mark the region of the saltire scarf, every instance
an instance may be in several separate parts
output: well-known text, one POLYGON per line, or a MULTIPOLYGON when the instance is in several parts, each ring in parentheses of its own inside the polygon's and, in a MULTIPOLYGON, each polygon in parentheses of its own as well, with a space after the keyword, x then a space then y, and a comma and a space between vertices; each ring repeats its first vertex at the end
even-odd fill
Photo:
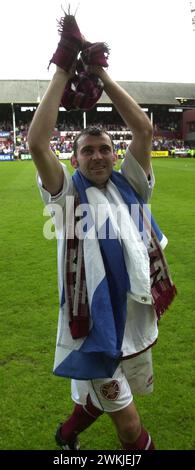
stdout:
MULTIPOLYGON (((160 244, 163 238, 163 235, 155 220, 144 202, 138 193, 132 188, 124 177, 118 172, 113 171, 112 174, 111 179, 118 189, 124 201, 127 205, 129 209, 129 213, 131 214, 131 210, 132 204, 139 204, 140 213, 139 226, 139 230, 142 234, 145 230, 151 234, 150 240, 147 244, 148 253, 150 258, 150 268, 151 290, 153 301, 153 305, 159 320, 161 316, 170 305, 176 294, 176 288, 172 281, 169 271, 168 265, 160 244)), ((144 242, 147 240, 147 236, 143 236, 144 242)))
MULTIPOLYGON (((122 357, 121 349, 124 335, 127 309, 127 294, 132 293, 133 277, 137 273, 128 269, 127 253, 124 248, 124 242, 120 240, 111 221, 107 218, 104 229, 104 237, 98 237, 97 232, 94 228, 94 220, 89 210, 86 224, 82 227, 85 235, 83 240, 76 237, 72 239, 67 238, 67 251, 65 273, 65 281, 67 288, 67 297, 66 301, 68 305, 70 331, 73 338, 81 340, 80 347, 72 351, 57 367, 54 374, 79 379, 86 379, 112 377, 122 357), (73 267, 76 257, 76 271, 73 267), (117 236, 110 236, 111 232, 117 236)), ((144 202, 127 181, 120 173, 113 171, 108 183, 111 191, 113 186, 118 190, 131 215, 131 210, 134 204, 139 204, 139 231, 151 231, 151 237, 148 244, 148 236, 143 237, 147 246, 148 253, 150 260, 150 274, 151 282, 149 295, 131 296, 141 303, 143 300, 152 303, 158 318, 168 308, 176 293, 176 289, 169 275, 166 261, 159 243, 164 236, 150 213, 146 211, 144 202)), ((89 189, 95 187, 77 170, 73 176, 73 182, 79 197, 76 201, 75 208, 79 207, 78 203, 82 204, 84 209, 89 205, 89 189)), ((145 243, 141 242, 142 248, 145 243)), ((63 303, 65 299, 63 294, 63 303)))

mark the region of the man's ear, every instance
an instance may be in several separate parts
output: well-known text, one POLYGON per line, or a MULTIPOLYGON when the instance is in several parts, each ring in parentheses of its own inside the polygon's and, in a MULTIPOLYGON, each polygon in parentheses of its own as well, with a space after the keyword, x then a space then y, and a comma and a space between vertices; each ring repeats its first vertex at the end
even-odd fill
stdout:
POLYGON ((71 164, 74 168, 78 168, 79 164, 78 166, 78 161, 75 155, 73 154, 72 153, 71 160, 71 164))
POLYGON ((115 165, 118 159, 118 156, 114 151, 113 156, 113 165, 115 165))

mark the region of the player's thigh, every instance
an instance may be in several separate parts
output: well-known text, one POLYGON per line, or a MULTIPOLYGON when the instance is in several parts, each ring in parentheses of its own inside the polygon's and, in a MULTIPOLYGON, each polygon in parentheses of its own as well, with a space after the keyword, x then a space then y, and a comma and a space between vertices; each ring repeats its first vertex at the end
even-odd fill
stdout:
POLYGON ((146 351, 132 358, 123 361, 121 366, 124 373, 130 386, 132 393, 142 395, 151 393, 153 390, 153 371, 152 356, 152 352, 151 348, 146 351))

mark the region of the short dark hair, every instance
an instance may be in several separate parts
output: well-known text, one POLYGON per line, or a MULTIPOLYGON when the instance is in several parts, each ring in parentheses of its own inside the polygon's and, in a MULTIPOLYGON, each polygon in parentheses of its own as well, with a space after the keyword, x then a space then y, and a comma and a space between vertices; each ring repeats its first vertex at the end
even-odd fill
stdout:
POLYGON ((81 136, 86 135, 96 136, 100 136, 103 134, 109 135, 108 136, 109 137, 113 150, 114 148, 114 143, 111 136, 110 136, 107 131, 103 130, 105 129, 100 127, 89 126, 82 130, 76 137, 73 144, 73 152, 75 156, 77 156, 78 142, 81 136))

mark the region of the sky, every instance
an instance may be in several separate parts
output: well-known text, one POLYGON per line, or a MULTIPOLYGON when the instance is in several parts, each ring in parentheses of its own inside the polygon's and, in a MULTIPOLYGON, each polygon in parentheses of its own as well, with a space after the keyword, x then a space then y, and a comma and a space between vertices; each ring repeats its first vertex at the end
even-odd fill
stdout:
MULTIPOLYGON (((108 71, 114 80, 136 81, 181 82, 194 82, 195 76, 195 63, 194 59, 195 41, 195 30, 193 33, 190 6, 190 0, 79 0, 70 0, 71 13, 75 12, 77 5, 76 19, 82 33, 91 42, 102 41, 106 42, 110 48, 109 67, 108 71)), ((48 63, 55 50, 59 39, 56 20, 63 15, 61 4, 66 11, 68 2, 64 0, 3 0, 1 4, 1 19, 0 36, 1 52, 0 79, 50 79, 54 71, 54 66, 47 70, 48 63)))

